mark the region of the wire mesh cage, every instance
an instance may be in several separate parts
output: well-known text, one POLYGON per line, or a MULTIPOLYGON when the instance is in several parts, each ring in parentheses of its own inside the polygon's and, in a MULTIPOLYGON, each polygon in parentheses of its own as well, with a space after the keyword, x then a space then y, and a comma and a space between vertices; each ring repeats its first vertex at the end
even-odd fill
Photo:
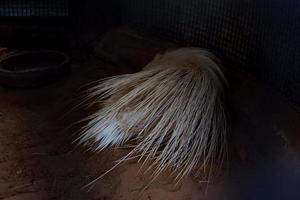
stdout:
POLYGON ((124 2, 123 6, 127 12, 126 15, 132 26, 136 27, 144 31, 149 32, 161 37, 181 43, 185 45, 209 48, 225 60, 229 60, 237 69, 245 73, 253 76, 273 86, 290 100, 296 104, 300 105, 300 27, 300 1, 294 0, 281 1, 261 0, 248 1, 244 0, 189 0, 185 1, 177 0, 131 0, 124 2))
POLYGON ((38 0, 40 1, 34 0, 4 0, 0 1, 0 17, 65 17, 69 15, 69 11, 68 0, 38 0))

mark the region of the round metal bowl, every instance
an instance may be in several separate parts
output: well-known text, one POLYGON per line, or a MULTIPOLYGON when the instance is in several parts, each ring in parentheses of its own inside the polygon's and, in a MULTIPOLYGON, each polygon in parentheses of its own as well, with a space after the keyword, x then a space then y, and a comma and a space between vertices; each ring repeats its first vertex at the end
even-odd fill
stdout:
POLYGON ((8 55, 0 60, 0 83, 7 86, 16 87, 22 88, 35 87, 41 86, 52 82, 61 78, 65 75, 70 71, 69 61, 69 57, 61 52, 44 50, 42 51, 25 51, 8 55))

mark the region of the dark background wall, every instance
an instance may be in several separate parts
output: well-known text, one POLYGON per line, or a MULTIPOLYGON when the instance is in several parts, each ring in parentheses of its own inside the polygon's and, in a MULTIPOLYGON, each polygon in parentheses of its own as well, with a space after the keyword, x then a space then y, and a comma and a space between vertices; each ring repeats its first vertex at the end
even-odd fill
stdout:
MULTIPOLYGON (((162 0, 112 0, 108 1, 92 0, 87 1, 79 0, 46 0, 36 1, 14 0, 5 0, 0 2, 0 46, 56 46, 79 47, 92 42, 102 33, 120 25, 127 25, 145 32, 186 45, 203 47, 211 49, 231 67, 256 78, 272 86, 287 97, 291 101, 300 105, 300 1, 296 0, 162 0), (20 16, 16 17, 8 16, 12 13, 5 10, 5 6, 10 5, 17 6, 22 4, 29 9, 28 16, 20 16), (42 2, 44 6, 37 5, 32 2, 42 2), (40 11, 44 11, 42 16, 38 16, 40 11), (53 15, 47 17, 47 13, 53 15), (60 4, 62 9, 58 8, 60 4)), ((19 9, 21 14, 25 10, 19 9)))
POLYGON ((295 103, 300 104, 300 1, 296 0, 183 0, 123 0, 123 9, 126 13, 128 21, 132 26, 159 36, 182 43, 186 45, 198 46, 208 48, 215 52, 222 58, 228 62, 230 66, 245 73, 255 77, 273 86, 279 91, 295 103))
POLYGON ((104 32, 119 25, 120 15, 120 7, 121 3, 117 0, 104 1, 94 0, 85 1, 83 0, 2 0, 0 3, 0 47, 19 48, 78 48, 90 45, 104 32))

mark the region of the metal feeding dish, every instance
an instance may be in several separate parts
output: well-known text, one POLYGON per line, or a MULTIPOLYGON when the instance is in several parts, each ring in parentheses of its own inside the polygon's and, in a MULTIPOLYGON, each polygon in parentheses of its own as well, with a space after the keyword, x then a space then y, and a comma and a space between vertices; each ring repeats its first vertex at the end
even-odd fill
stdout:
POLYGON ((0 60, 0 83, 7 86, 22 88, 38 87, 52 82, 61 78, 65 75, 70 71, 69 61, 69 57, 61 52, 45 50, 40 51, 24 51, 16 53, 11 54, 5 57, 0 60))

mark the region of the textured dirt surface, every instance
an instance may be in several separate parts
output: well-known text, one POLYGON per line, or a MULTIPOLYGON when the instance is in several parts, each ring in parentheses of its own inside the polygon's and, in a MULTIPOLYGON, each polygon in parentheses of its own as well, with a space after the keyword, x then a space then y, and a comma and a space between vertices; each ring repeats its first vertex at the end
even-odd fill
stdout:
POLYGON ((176 46, 155 41, 123 31, 118 31, 108 37, 96 50, 94 55, 84 56, 78 53, 71 53, 72 59, 72 73, 62 80, 42 88, 22 90, 0 87, 0 199, 9 200, 75 199, 108 200, 129 200, 133 199, 152 200, 187 200, 210 199, 233 199, 231 187, 243 184, 244 177, 249 177, 262 168, 280 160, 289 160, 292 164, 298 157, 300 115, 285 100, 270 92, 267 87, 263 87, 244 77, 226 70, 230 84, 229 101, 232 117, 232 128, 229 142, 230 148, 228 172, 210 184, 200 183, 192 177, 188 177, 178 185, 173 185, 167 175, 163 175, 145 189, 150 180, 148 175, 139 173, 140 165, 133 161, 120 166, 90 187, 83 187, 114 165, 114 161, 128 151, 124 149, 112 149, 95 155, 87 152, 80 148, 74 150, 73 135, 79 126, 68 128, 72 122, 82 118, 85 114, 78 110, 69 112, 73 106, 78 103, 80 91, 85 84, 97 79, 111 75, 128 71, 134 71, 138 68, 120 68, 123 62, 124 66, 136 66, 144 64, 156 51, 176 46), (117 48, 115 43, 119 44, 124 49, 117 48), (105 57, 106 63, 100 60, 100 54, 103 61, 105 57), (116 65, 107 64, 108 60, 116 65), (136 61, 135 56, 140 59, 136 61))

